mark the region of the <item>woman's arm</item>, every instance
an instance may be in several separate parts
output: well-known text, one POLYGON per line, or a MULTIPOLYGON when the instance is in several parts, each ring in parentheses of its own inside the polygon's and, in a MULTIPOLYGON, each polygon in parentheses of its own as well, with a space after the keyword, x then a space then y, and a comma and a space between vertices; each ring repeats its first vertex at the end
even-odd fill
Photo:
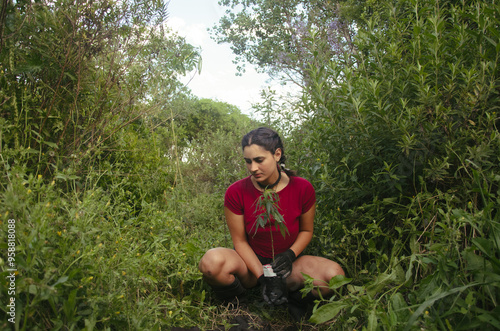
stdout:
POLYGON ((315 208, 314 204, 306 213, 302 214, 299 218, 299 233, 294 243, 290 248, 295 254, 297 257, 305 249, 312 239, 313 233, 314 224, 315 208))
POLYGON ((248 242, 245 230, 244 217, 243 215, 238 215, 234 213, 226 207, 224 207, 224 211, 227 223, 233 243, 234 247, 236 251, 244 261, 251 273, 258 279, 263 273, 263 269, 262 265, 254 252, 250 246, 248 242))

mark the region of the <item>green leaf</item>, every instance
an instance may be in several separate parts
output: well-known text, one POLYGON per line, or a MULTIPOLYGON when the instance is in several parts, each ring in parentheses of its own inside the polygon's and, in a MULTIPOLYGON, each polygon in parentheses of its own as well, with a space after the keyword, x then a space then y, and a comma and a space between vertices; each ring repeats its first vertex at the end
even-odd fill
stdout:
POLYGON ((50 147, 55 148, 53 149, 58 149, 58 145, 57 144, 52 142, 44 141, 43 143, 49 146, 50 147))
POLYGON ((478 319, 491 325, 496 329, 499 330, 500 328, 500 321, 492 315, 488 313, 484 313, 484 314, 478 316, 478 319))
POLYGON ((69 277, 67 276, 63 276, 59 278, 52 286, 53 287, 58 286, 56 285, 61 284, 67 281, 69 277))
POLYGON ((76 311, 76 299, 77 289, 73 289, 70 293, 67 299, 64 303, 63 306, 63 310, 66 317, 68 321, 72 321, 75 313, 76 311))
POLYGON ((326 322, 332 319, 339 313, 341 309, 348 307, 348 305, 344 303, 339 301, 340 302, 334 302, 326 304, 318 308, 313 314, 309 320, 310 322, 318 324, 326 322))
POLYGON ((407 321, 410 311, 406 301, 405 300, 402 293, 398 292, 395 293, 395 294, 391 296, 391 308, 397 317, 397 320, 401 322, 403 321, 407 321))
POLYGON ((378 321, 377 317, 376 312, 375 310, 372 310, 369 315, 368 317, 368 321, 367 330, 371 331, 375 331, 377 329, 378 321))
POLYGON ((351 278, 347 278, 343 275, 337 275, 331 279, 329 283, 329 288, 332 289, 336 289, 342 286, 351 282, 352 280, 351 278))
POLYGON ((470 287, 481 285, 481 283, 474 282, 476 283, 471 283, 467 285, 451 289, 445 292, 441 292, 434 295, 429 298, 421 304, 411 316, 408 321, 406 325, 404 330, 410 330, 420 315, 437 301, 450 295, 459 292, 461 292, 470 287))
POLYGON ((368 285, 366 289, 367 293, 371 296, 373 297, 389 284, 395 282, 397 278, 397 272, 398 271, 394 270, 390 273, 392 274, 383 273, 377 276, 377 277, 374 282, 368 285))
POLYGON ((500 268, 500 260, 496 258, 495 253, 497 250, 495 246, 494 248, 493 241, 483 238, 472 238, 472 243, 482 252, 487 256, 489 261, 490 261, 498 268, 500 268))
POLYGON ((407 272, 406 270, 405 278, 405 282, 407 282, 411 277, 413 273, 412 274, 413 264, 414 263, 416 259, 416 255, 414 254, 412 254, 410 258, 409 266, 407 272))
POLYGON ((29 285, 29 293, 32 294, 36 295, 37 293, 37 286, 33 284, 29 285))

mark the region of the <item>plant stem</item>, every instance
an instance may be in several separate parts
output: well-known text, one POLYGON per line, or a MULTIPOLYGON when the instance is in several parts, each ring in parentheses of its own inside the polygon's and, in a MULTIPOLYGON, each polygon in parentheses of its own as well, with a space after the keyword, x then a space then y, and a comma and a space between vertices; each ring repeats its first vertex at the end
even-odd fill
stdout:
POLYGON ((272 256, 272 260, 274 261, 275 254, 274 253, 274 245, 273 241, 272 228, 270 232, 271 240, 272 256))

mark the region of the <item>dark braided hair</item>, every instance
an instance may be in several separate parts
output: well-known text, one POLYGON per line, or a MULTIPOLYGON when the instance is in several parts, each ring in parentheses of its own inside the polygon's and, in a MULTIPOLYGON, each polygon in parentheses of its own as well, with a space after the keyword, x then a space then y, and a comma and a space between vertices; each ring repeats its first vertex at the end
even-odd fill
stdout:
POLYGON ((281 169, 289 176, 296 176, 296 172, 292 170, 285 168, 285 164, 286 158, 282 141, 278 133, 270 128, 264 127, 260 127, 253 130, 246 134, 242 139, 241 144, 243 149, 248 146, 254 144, 260 146, 274 155, 277 149, 281 149, 281 157, 278 162, 281 169))

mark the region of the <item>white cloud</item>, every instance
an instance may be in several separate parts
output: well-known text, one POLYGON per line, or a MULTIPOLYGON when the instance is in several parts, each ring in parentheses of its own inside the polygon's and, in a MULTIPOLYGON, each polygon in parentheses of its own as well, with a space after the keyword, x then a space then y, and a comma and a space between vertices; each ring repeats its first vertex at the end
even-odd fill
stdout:
POLYGON ((262 74, 258 74, 250 68, 241 76, 236 76, 236 67, 232 61, 234 57, 228 44, 218 44, 210 38, 207 28, 212 27, 222 14, 222 8, 218 6, 216 0, 171 0, 171 15, 166 24, 181 36, 186 38, 187 42, 202 49, 202 67, 201 74, 190 75, 181 80, 185 83, 189 82, 188 86, 196 96, 225 102, 235 105, 240 108, 243 113, 251 114, 251 104, 260 101, 260 89, 264 87, 267 76, 262 74))
POLYGON ((183 28, 187 25, 185 20, 181 18, 177 17, 169 17, 167 21, 167 26, 168 26, 174 30, 179 31, 183 30, 183 28))
POLYGON ((187 24, 186 21, 181 18, 177 17, 172 17, 167 21, 167 25, 175 31, 177 31, 178 35, 186 38, 187 42, 195 46, 206 47, 211 41, 209 34, 208 34, 206 25, 201 23, 195 24, 187 24))

